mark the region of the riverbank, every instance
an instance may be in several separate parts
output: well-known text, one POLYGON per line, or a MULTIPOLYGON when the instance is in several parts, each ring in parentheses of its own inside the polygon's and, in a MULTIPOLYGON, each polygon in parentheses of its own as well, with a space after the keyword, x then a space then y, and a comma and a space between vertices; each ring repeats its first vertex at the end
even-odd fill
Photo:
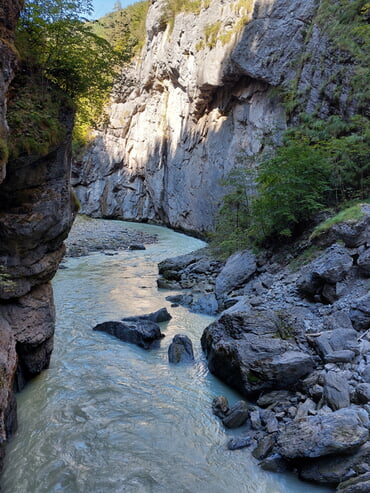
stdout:
POLYGON ((77 257, 87 255, 90 253, 100 251, 118 251, 139 248, 157 242, 157 236, 134 228, 127 229, 127 223, 115 220, 96 219, 81 215, 77 215, 68 237, 65 241, 67 257, 77 257))
MULTIPOLYGON (((166 260, 159 265, 158 287, 185 290, 184 294, 167 299, 182 304, 197 312, 218 313, 219 317, 204 331, 201 342, 211 372, 255 404, 246 411, 246 403, 230 409, 227 404, 215 413, 227 427, 236 412, 245 427, 241 441, 252 448, 252 453, 264 469, 272 471, 296 470, 302 479, 330 486, 337 485, 341 493, 368 493, 370 486, 369 424, 370 408, 370 206, 364 203, 359 221, 337 223, 315 239, 279 252, 261 252, 257 255, 249 250, 235 253, 223 265, 201 253, 166 260)), ((220 402, 226 401, 220 396, 215 405, 220 402)))

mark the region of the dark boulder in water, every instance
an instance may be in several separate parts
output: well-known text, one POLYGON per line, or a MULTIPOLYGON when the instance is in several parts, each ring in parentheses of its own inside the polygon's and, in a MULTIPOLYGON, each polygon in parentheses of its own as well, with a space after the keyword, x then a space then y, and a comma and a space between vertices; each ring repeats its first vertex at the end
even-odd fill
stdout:
POLYGON ((161 333, 160 328, 156 323, 149 320, 142 320, 128 322, 110 321, 99 324, 93 328, 93 330, 105 332, 112 335, 125 342, 135 344, 144 349, 150 349, 158 345, 160 339, 165 336, 161 333))
POLYGON ((194 360, 194 356, 192 343, 189 337, 185 335, 179 334, 175 335, 171 344, 169 347, 168 352, 169 362, 172 363, 190 362, 194 360))

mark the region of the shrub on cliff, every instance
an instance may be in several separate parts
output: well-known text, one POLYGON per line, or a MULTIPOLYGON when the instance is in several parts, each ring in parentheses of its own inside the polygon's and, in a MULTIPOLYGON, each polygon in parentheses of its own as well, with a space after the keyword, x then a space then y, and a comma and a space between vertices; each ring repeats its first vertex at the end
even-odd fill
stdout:
POLYGON ((316 119, 309 115, 301 115, 301 125, 285 132, 282 144, 273 154, 262 159, 255 176, 256 190, 254 195, 249 192, 251 167, 250 159, 246 158, 238 173, 238 181, 233 174, 224 183, 228 188, 219 216, 213 243, 230 253, 247 244, 262 244, 268 240, 294 236, 317 212, 329 207, 337 208, 346 201, 355 199, 364 200, 370 196, 370 129, 369 120, 365 117, 357 115, 347 121, 337 116, 331 116, 327 121, 316 119))

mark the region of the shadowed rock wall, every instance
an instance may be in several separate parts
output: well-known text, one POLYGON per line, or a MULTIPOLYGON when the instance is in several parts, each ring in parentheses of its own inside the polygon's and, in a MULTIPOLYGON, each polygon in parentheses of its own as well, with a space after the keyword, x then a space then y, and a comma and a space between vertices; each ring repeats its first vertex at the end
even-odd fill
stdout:
POLYGON ((35 156, 21 156, 15 160, 8 160, 5 152, 1 154, 2 146, 6 145, 9 131, 6 120, 6 94, 15 72, 17 63, 13 42, 15 26, 23 1, 5 0, 0 4, 0 59, 2 66, 0 77, 0 303, 0 469, 4 451, 4 444, 16 428, 16 405, 14 391, 23 387, 27 380, 48 367, 52 350, 55 316, 52 288, 50 282, 64 253, 63 241, 66 237, 73 221, 74 209, 70 186, 71 146, 71 135, 73 123, 73 110, 65 108, 60 118, 66 129, 66 135, 63 141, 42 158, 35 156))

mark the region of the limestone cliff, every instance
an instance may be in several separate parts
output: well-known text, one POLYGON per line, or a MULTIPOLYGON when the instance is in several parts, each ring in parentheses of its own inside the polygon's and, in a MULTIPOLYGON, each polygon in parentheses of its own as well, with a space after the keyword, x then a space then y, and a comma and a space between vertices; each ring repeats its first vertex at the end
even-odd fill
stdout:
POLYGON ((6 119, 7 91, 14 76, 17 60, 13 45, 15 24, 22 5, 21 1, 8 0, 0 3, 0 53, 2 68, 0 79, 0 136, 2 148, 0 182, 0 467, 5 443, 16 427, 16 411, 14 391, 21 388, 27 380, 48 366, 52 349, 55 316, 52 290, 50 282, 57 269, 64 252, 63 242, 71 226, 74 213, 70 187, 71 135, 73 120, 73 110, 64 108, 59 120, 65 129, 65 138, 42 157, 22 154, 17 158, 8 159, 7 142, 9 132, 6 119))
POLYGON ((332 78, 327 84, 328 77, 339 70, 326 36, 314 22, 319 2, 315 0, 234 0, 230 1, 218 0, 202 1, 200 12, 183 11, 176 16, 173 23, 163 21, 166 10, 166 0, 152 0, 147 20, 147 40, 140 59, 124 70, 108 109, 108 123, 99 132, 84 159, 75 165, 74 184, 83 212, 94 216, 115 217, 141 221, 160 222, 179 229, 201 233, 212 229, 216 212, 220 204, 223 190, 219 183, 241 159, 243 155, 258 155, 264 147, 264 137, 273 135, 276 140, 287 124, 288 118, 278 93, 294 81, 297 91, 304 96, 304 109, 324 116, 333 111, 333 105, 337 105, 336 111, 351 112, 345 76, 341 79, 340 92, 332 78), (304 52, 315 54, 305 59, 301 57, 304 52))

